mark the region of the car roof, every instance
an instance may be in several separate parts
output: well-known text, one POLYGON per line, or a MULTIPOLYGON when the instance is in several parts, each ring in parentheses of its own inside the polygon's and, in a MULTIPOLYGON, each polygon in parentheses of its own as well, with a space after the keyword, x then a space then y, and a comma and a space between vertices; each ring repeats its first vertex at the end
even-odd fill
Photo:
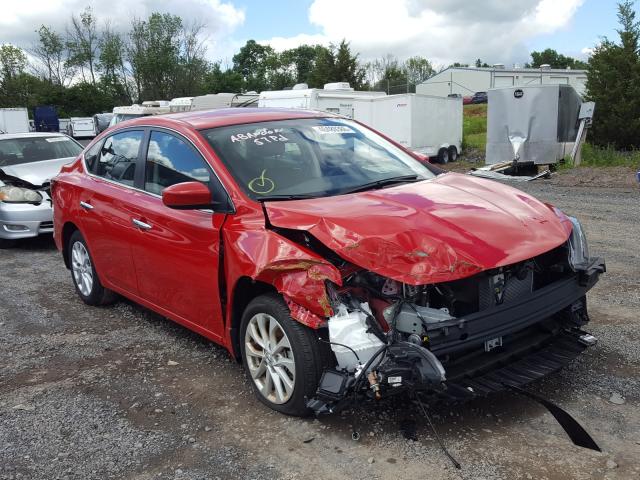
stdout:
POLYGON ((130 126, 139 124, 146 125, 170 126, 179 123, 198 130, 213 128, 222 126, 269 121, 306 118, 340 117, 326 112, 280 108, 246 108, 230 108, 184 112, 143 117, 122 122, 122 125, 130 126))
POLYGON ((64 137, 68 136, 62 133, 54 132, 30 132, 28 133, 9 133, 11 134, 4 133, 0 133, 0 140, 22 138, 32 138, 53 137, 57 137, 64 136, 64 137))

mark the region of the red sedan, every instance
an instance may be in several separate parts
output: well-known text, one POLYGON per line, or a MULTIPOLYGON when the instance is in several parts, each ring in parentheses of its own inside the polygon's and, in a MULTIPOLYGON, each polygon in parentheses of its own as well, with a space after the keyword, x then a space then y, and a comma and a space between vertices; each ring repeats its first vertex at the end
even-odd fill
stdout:
POLYGON ((604 261, 590 257, 580 222, 518 190, 487 180, 438 170, 394 142, 353 121, 323 113, 290 110, 232 109, 148 117, 125 122, 100 134, 53 182, 55 240, 81 299, 90 306, 108 303, 119 293, 225 346, 245 367, 259 398, 273 409, 293 415, 334 412, 354 401, 375 401, 402 392, 455 401, 492 393, 506 383, 519 386, 558 369, 595 340, 580 328, 588 321, 585 295, 604 270, 604 261))

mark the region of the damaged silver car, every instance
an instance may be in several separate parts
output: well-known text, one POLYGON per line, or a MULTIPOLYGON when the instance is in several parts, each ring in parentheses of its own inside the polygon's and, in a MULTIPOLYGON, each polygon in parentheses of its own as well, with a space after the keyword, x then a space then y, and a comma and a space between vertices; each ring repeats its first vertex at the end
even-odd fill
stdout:
POLYGON ((51 178, 59 173, 62 166, 74 160, 80 153, 83 147, 68 136, 56 133, 26 133, 22 134, 0 134, 0 248, 12 247, 16 240, 37 236, 41 234, 53 232, 52 204, 49 195, 49 183, 51 178))

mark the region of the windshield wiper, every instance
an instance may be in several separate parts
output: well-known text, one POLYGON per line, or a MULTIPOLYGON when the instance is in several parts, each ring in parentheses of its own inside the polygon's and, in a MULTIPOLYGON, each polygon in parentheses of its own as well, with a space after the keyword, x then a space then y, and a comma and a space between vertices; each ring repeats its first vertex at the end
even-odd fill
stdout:
POLYGON ((264 195, 257 198, 258 201, 267 201, 288 200, 309 199, 314 198, 318 198, 321 194, 276 194, 272 195, 264 195))
POLYGON ((374 181, 367 183, 351 188, 339 191, 339 194, 344 194, 360 192, 370 190, 376 188, 380 188, 400 183, 409 183, 422 180, 417 174, 412 174, 410 175, 406 175, 387 178, 374 181))

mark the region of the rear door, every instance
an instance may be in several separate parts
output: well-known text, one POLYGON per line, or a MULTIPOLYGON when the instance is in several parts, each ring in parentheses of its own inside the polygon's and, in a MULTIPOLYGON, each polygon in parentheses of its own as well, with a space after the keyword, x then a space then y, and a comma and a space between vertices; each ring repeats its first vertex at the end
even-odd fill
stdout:
POLYGON ((82 215, 80 219, 81 227, 100 278, 109 286, 116 287, 134 295, 138 292, 136 276, 132 257, 131 242, 137 238, 138 230, 132 223, 132 217, 136 214, 132 209, 136 203, 136 192, 134 185, 138 160, 145 136, 145 129, 129 129, 115 133, 93 147, 85 154, 85 162, 89 175, 84 181, 80 192, 79 199, 82 215))
POLYGON ((163 189, 174 184, 190 181, 199 181, 210 186, 218 180, 208 163, 189 140, 171 131, 158 129, 151 131, 148 146, 145 152, 144 182, 142 189, 148 193, 140 197, 135 209, 137 213, 133 218, 139 222, 137 239, 133 244, 133 260, 137 274, 140 296, 160 309, 167 315, 197 330, 204 329, 221 339, 223 328, 219 287, 220 245, 220 231, 226 215, 208 210, 178 210, 167 207, 163 204, 161 196, 163 189))

